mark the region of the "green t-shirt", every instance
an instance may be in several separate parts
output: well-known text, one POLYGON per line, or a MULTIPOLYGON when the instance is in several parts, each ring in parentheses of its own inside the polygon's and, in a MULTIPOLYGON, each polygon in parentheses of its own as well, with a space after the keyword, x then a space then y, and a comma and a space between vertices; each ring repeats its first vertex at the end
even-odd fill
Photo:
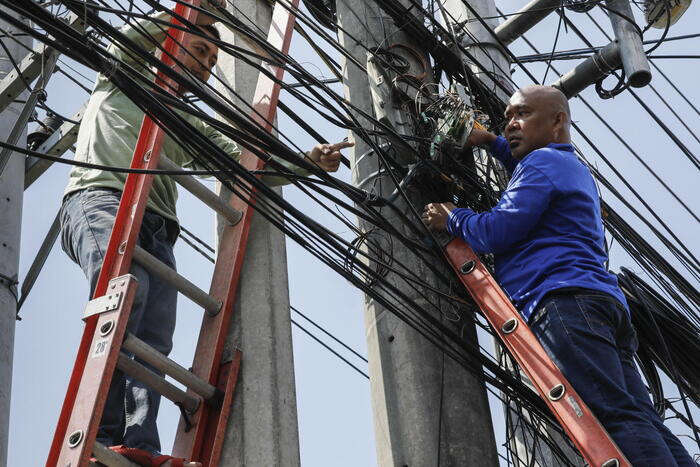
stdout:
MULTIPOLYGON (((98 73, 96 84, 82 119, 76 144, 75 160, 115 167, 129 167, 144 116, 143 112, 104 75, 98 73)), ((91 187, 103 187, 123 190, 127 174, 77 167, 71 170, 65 194, 91 187)), ((177 221, 176 210, 177 191, 175 182, 169 176, 155 176, 149 198, 147 208, 167 218, 177 221)), ((147 50, 154 50, 155 46, 149 35, 159 42, 164 40, 166 26, 152 21, 139 21, 140 28, 126 26, 121 30, 127 37, 147 50)), ((181 116, 233 158, 239 159, 241 152, 235 142, 196 117, 180 111, 181 116)), ((182 167, 198 168, 192 159, 178 143, 166 135, 160 153, 182 167)), ((128 54, 113 44, 108 51, 147 76, 153 74, 142 64, 137 62, 128 54)), ((280 185, 289 182, 280 177, 262 177, 268 185, 280 185)), ((308 175, 308 172, 284 161, 277 159, 298 174, 308 175)), ((156 19, 168 20, 167 14, 159 14, 156 19)))

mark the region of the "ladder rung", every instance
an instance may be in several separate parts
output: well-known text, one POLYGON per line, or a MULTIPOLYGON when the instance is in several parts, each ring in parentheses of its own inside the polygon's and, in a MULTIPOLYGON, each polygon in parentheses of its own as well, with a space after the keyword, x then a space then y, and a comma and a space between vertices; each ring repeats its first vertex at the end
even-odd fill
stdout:
MULTIPOLYGON (((194 176, 188 175, 174 175, 173 178, 176 182, 195 196, 212 209, 224 217, 233 225, 237 224, 242 217, 242 213, 232 208, 215 193, 200 182, 194 176)), ((182 168, 163 155, 160 156, 158 167, 161 169, 175 171, 182 170, 182 168)))
POLYGON ((195 413, 201 403, 199 398, 185 392, 143 365, 130 358, 125 353, 121 352, 118 359, 117 366, 120 370, 129 375, 142 382, 176 404, 180 404, 188 413, 195 413))
POLYGON ((133 259, 151 273, 156 275, 209 312, 212 315, 218 313, 223 303, 216 299, 201 289, 167 265, 149 253, 141 247, 136 245, 133 252, 133 259))
POLYGON ((135 464, 125 457, 109 449, 100 443, 96 441, 93 448, 93 454, 99 463, 91 462, 89 466, 105 465, 109 467, 138 467, 138 464, 135 464))
POLYGON ((172 377, 202 397, 205 401, 212 401, 220 392, 217 388, 198 377, 188 370, 156 350, 132 334, 128 333, 122 344, 123 349, 134 354, 135 356, 149 364, 160 371, 172 377))

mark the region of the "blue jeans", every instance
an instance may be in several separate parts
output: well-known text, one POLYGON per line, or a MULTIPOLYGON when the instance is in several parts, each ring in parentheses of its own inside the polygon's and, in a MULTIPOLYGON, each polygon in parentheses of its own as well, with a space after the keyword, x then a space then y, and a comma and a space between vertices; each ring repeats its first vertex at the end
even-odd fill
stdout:
POLYGON ((671 433, 653 407, 648 393, 636 368, 633 358, 639 344, 627 312, 620 303, 609 295, 583 289, 546 296, 530 319, 530 327, 552 359, 605 428, 634 467, 697 467, 676 436, 671 433))
MULTIPOLYGON (((121 196, 121 192, 105 189, 87 189, 67 195, 61 209, 62 247, 69 257, 81 267, 90 283, 91 298, 96 285, 121 196)), ((116 369, 112 380, 97 437, 98 441, 107 446, 122 444, 134 448, 140 448, 155 454, 160 452, 160 444, 156 422, 161 395, 116 369)), ((138 287, 128 323, 128 331, 165 355, 171 351, 176 315, 177 291, 149 273, 134 262, 130 271, 138 280, 138 287)), ((162 216, 146 211, 138 241, 140 246, 169 266, 175 268, 175 261, 173 253, 174 234, 168 231, 168 225, 162 216)), ((160 372, 140 361, 153 371, 160 372)))

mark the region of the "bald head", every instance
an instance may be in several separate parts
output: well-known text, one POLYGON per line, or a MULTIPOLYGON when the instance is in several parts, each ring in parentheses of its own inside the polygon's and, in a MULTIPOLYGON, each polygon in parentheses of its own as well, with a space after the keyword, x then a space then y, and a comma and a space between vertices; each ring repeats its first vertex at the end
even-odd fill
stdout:
POLYGON ((510 99, 505 114, 507 122, 505 130, 505 136, 511 147, 511 152, 515 158, 520 159, 535 150, 546 146, 551 143, 570 143, 570 127, 571 115, 568 101, 562 92, 550 86, 532 85, 518 90, 510 99))
POLYGON ((535 100, 553 113, 560 112, 566 113, 565 114, 569 123, 571 119, 571 114, 568 100, 564 94, 558 89, 552 86, 534 85, 530 85, 515 92, 527 96, 531 100, 535 100))

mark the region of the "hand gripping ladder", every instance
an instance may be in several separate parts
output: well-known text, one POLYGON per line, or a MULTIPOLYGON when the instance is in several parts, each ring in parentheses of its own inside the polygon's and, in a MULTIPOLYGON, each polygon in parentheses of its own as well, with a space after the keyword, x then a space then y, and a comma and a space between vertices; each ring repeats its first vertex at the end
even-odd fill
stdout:
MULTIPOLYGON (((46 464, 51 467, 81 467, 89 465, 91 456, 108 466, 133 466, 131 462, 96 442, 96 436, 112 375, 116 368, 142 381, 180 406, 184 414, 178 427, 173 455, 201 462, 206 466, 216 466, 219 460, 242 355, 238 350, 230 362, 222 362, 223 347, 232 314, 253 211, 245 200, 233 197, 228 205, 190 175, 175 176, 176 182, 190 191, 207 205, 228 219, 231 224, 224 228, 209 294, 203 291, 175 271, 152 256, 136 244, 153 178, 152 174, 128 174, 93 299, 88 304, 84 318, 86 324, 46 464), (137 282, 129 273, 132 259, 152 273, 159 276, 205 309, 192 369, 188 370, 159 353, 126 331, 137 282), (132 354, 188 387, 185 392, 124 354, 122 350, 132 354)), ((159 153, 164 133, 149 117, 145 115, 130 168, 145 169, 179 169, 159 153)), ((271 132, 279 96, 283 68, 266 65, 274 80, 260 73, 253 102, 253 120, 271 132)), ((274 8, 268 43, 285 55, 289 49, 295 18, 291 10, 278 4, 274 8)), ((172 56, 181 52, 179 46, 185 34, 180 28, 170 26, 162 60, 167 65, 173 65, 172 56)), ((200 0, 176 3, 175 13, 194 23, 200 0)), ((261 170, 265 163, 247 150, 241 157, 241 163, 247 170, 261 170)), ((172 93, 176 84, 159 72, 155 82, 172 93)), ((297 9, 299 0, 291 0, 291 9, 297 9)), ((176 26, 180 23, 173 17, 171 24, 176 26)))
POLYGON ((547 354, 524 320, 472 249, 462 239, 454 239, 446 246, 446 254, 449 261, 462 282, 504 344, 521 367, 586 461, 592 467, 631 467, 631 465, 605 430, 547 354))

